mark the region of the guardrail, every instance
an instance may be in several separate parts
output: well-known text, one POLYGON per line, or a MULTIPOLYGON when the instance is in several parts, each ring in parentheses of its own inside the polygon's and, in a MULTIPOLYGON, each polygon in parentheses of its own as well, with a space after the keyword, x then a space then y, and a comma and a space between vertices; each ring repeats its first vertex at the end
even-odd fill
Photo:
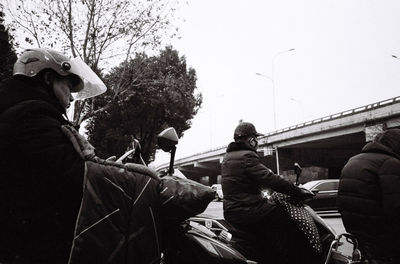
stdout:
POLYGON ((299 128, 328 121, 355 114, 355 113, 359 113, 364 112, 381 107, 393 104, 400 102, 400 96, 396 97, 381 101, 363 106, 348 110, 330 115, 326 116, 302 123, 285 128, 270 132, 264 135, 264 137, 265 137, 278 134, 299 128))

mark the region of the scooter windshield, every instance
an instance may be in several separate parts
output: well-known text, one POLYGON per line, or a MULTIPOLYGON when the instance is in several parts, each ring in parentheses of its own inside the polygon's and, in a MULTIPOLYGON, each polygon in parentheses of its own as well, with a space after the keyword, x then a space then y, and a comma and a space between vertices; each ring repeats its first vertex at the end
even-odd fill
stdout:
POLYGON ((77 57, 69 61, 71 65, 71 69, 68 71, 74 74, 79 76, 83 82, 83 89, 81 90, 74 96, 76 100, 81 100, 93 97, 104 93, 107 89, 106 85, 103 82, 93 71, 92 69, 78 57, 77 57))

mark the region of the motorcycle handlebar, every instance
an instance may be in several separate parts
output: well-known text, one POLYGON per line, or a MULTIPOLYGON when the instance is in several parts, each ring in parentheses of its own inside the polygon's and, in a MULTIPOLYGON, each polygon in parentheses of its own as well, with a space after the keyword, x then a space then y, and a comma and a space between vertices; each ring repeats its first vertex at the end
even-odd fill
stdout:
POLYGON ((311 191, 305 188, 300 187, 301 193, 300 192, 300 196, 299 198, 303 201, 308 201, 313 199, 315 195, 316 194, 311 191))

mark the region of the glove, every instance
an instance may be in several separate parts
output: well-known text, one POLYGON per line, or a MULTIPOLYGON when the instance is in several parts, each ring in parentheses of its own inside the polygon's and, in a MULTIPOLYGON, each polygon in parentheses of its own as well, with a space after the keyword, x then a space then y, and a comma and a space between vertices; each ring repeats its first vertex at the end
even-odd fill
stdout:
POLYGON ((313 199, 313 198, 315 195, 314 193, 309 190, 305 188, 300 188, 299 187, 300 191, 298 195, 297 194, 295 198, 300 201, 305 201, 313 199))
POLYGON ((115 162, 117 158, 116 156, 112 156, 106 159, 108 161, 114 161, 115 162))
POLYGON ((61 128, 62 132, 68 137, 77 153, 85 160, 92 160, 95 156, 95 148, 77 131, 72 126, 68 125, 63 125, 61 128))

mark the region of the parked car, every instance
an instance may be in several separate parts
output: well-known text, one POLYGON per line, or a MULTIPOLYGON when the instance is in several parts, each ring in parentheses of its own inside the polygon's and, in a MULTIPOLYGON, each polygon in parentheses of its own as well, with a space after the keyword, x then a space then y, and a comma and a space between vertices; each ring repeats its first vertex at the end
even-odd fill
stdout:
POLYGON ((338 211, 336 203, 339 183, 339 179, 328 179, 324 180, 318 180, 307 182, 301 186, 305 188, 316 194, 314 198, 310 201, 306 202, 312 208, 316 211, 320 213, 337 213, 338 211))
POLYGON ((217 199, 218 201, 222 201, 223 197, 223 193, 221 184, 214 184, 210 187, 213 189, 217 192, 218 197, 217 199))

